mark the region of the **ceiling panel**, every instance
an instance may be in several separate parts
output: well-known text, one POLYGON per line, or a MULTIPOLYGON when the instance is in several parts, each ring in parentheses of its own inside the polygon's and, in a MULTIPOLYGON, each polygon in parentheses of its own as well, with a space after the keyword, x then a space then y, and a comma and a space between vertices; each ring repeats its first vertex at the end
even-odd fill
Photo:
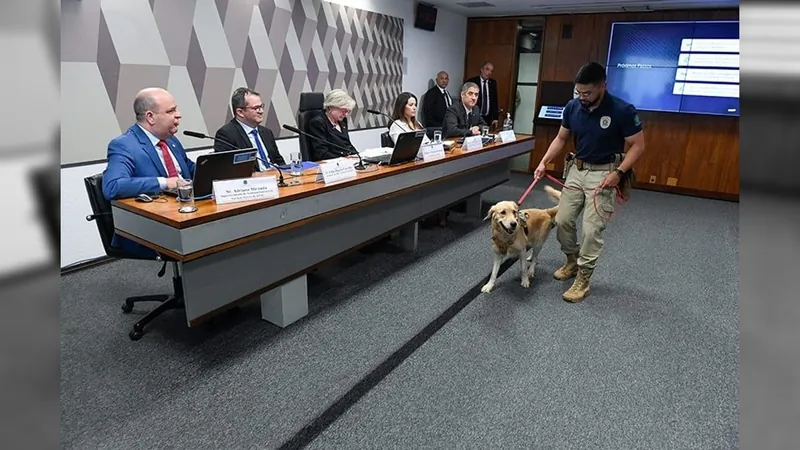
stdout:
POLYGON ((470 17, 480 17, 518 15, 579 14, 584 13, 619 12, 639 12, 671 9, 724 8, 739 7, 739 0, 560 0, 424 0, 423 2, 470 17))

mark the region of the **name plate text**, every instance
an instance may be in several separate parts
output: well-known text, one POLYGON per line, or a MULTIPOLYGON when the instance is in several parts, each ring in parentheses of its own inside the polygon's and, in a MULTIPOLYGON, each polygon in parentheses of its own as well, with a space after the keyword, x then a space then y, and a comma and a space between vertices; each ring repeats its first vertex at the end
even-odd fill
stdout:
POLYGON ((442 159, 445 157, 444 147, 442 143, 435 143, 430 144, 421 146, 422 157, 424 161, 432 161, 442 159))
POLYGON ((320 170, 325 184, 331 184, 354 178, 357 176, 353 161, 351 160, 343 159, 320 164, 320 170))
POLYGON ((219 180, 213 181, 213 191, 216 204, 226 204, 240 202, 271 199, 279 197, 279 192, 276 175, 259 177, 225 180, 219 180))
POLYGON ((482 139, 480 135, 475 136, 470 136, 465 138, 463 144, 463 148, 466 152, 477 150, 482 148, 482 139))

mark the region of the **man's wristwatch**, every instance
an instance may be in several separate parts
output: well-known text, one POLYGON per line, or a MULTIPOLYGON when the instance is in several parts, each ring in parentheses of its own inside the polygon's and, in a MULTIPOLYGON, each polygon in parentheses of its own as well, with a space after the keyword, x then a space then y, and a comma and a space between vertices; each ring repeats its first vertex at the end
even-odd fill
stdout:
POLYGON ((616 172, 621 179, 624 175, 625 174, 624 171, 623 171, 618 168, 613 171, 616 172))

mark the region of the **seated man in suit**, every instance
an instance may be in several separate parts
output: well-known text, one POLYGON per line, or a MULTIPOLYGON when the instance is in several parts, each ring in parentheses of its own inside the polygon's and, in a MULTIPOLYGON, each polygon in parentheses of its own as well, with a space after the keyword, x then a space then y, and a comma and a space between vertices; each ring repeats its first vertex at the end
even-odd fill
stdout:
POLYGON ((425 93, 422 109, 426 127, 443 127, 445 112, 448 107, 455 103, 446 88, 449 83, 449 77, 448 73, 444 71, 440 71, 437 75, 436 80, 436 84, 425 93))
MULTIPOLYGON (((214 148, 215 152, 229 151, 239 149, 256 148, 260 158, 278 166, 285 165, 285 161, 279 152, 273 133, 261 124, 264 119, 264 112, 265 106, 261 99, 260 94, 245 87, 235 89, 231 99, 231 106, 234 117, 230 122, 224 125, 216 132, 214 148)), ((257 165, 259 172, 272 169, 260 159, 257 165)))
POLYGON ((337 158, 356 154, 356 150, 349 138, 346 117, 355 105, 355 101, 344 91, 340 89, 335 89, 326 94, 323 105, 325 111, 309 120, 307 132, 319 139, 310 139, 310 152, 312 161, 318 161, 337 158), (335 146, 327 144, 323 141, 329 142, 335 146))
POLYGON ((485 126, 486 124, 475 105, 477 101, 479 90, 477 84, 470 82, 466 82, 461 89, 460 101, 453 104, 446 110, 444 119, 443 134, 444 138, 472 136, 480 134, 480 126, 485 126))
MULTIPOLYGON (((179 140, 174 137, 180 123, 181 115, 173 97, 168 91, 160 88, 145 88, 136 95, 133 106, 136 122, 124 134, 111 140, 108 146, 107 155, 108 164, 103 174, 103 193, 106 199, 110 200, 135 197, 143 193, 151 194, 176 189, 181 181, 193 179, 196 164, 189 159, 179 140)), ((111 245, 121 247, 126 247, 135 252, 140 246, 125 239, 120 239, 115 235, 111 245)))

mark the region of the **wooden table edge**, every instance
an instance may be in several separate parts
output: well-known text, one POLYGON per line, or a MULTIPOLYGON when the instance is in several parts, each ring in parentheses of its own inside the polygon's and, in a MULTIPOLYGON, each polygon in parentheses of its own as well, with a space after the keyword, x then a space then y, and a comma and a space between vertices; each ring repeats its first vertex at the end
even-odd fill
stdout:
POLYGON ((297 200, 361 184, 412 171, 430 167, 459 159, 465 158, 522 142, 535 140, 534 135, 519 134, 514 142, 498 143, 470 152, 449 155, 441 159, 420 164, 413 162, 398 166, 394 170, 364 177, 360 177, 330 185, 322 185, 318 188, 304 191, 263 201, 258 201, 243 205, 240 207, 179 222, 159 214, 153 213, 132 203, 129 198, 127 203, 119 200, 112 201, 113 206, 150 219, 177 229, 184 229, 233 216, 275 206, 297 200))

